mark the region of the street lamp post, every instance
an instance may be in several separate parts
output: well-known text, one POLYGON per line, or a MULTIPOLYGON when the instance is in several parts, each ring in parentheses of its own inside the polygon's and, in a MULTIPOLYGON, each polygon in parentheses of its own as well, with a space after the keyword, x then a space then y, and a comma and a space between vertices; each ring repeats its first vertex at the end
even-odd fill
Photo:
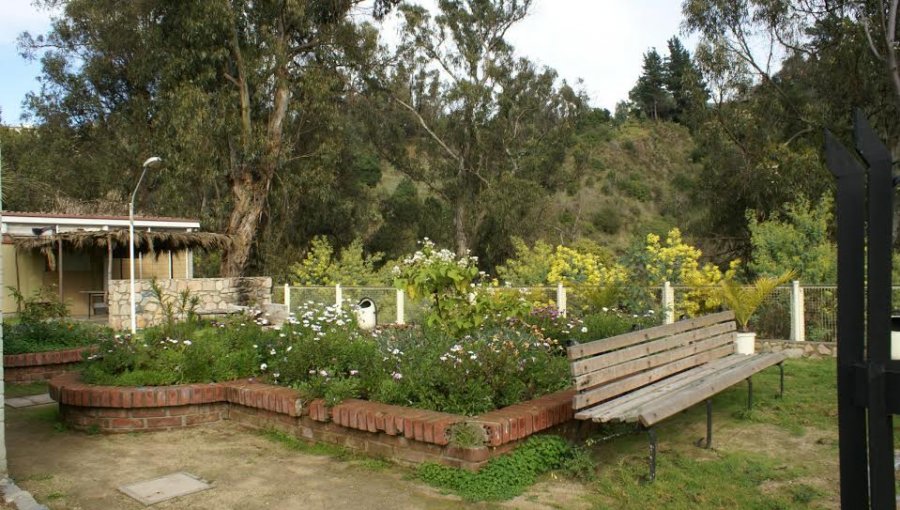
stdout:
POLYGON ((140 177, 132 195, 129 205, 129 255, 130 277, 130 309, 131 307, 130 322, 132 336, 136 333, 136 310, 135 287, 134 254, 134 205, 137 192, 148 168, 163 161, 158 157, 152 157, 144 161, 140 177))

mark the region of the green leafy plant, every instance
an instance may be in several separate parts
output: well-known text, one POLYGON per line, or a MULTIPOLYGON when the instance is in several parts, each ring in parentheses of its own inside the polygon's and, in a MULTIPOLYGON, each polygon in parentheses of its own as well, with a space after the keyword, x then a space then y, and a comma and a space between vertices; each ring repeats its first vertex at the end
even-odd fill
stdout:
POLYGON ((483 426, 477 423, 471 422, 460 422, 450 426, 448 430, 449 444, 455 447, 464 448, 471 448, 484 445, 487 437, 483 426))
POLYGON ((719 296, 723 304, 735 313, 735 318, 742 331, 748 331, 748 324, 754 312, 777 287, 791 280, 796 274, 792 271, 788 271, 777 277, 761 276, 749 285, 740 284, 730 277, 720 281, 719 296))
POLYGON ((373 267, 383 260, 383 253, 376 253, 368 255, 364 253, 362 241, 357 238, 342 250, 339 255, 325 236, 315 236, 312 241, 304 259, 290 266, 291 280, 298 285, 359 285, 378 284, 382 283, 379 274, 373 267))
POLYGON ((68 319, 68 310, 51 289, 43 288, 26 298, 15 287, 7 287, 17 303, 17 322, 4 322, 3 352, 7 354, 13 354, 48 351, 80 347, 97 344, 105 338, 111 338, 113 332, 108 328, 98 325, 68 319))
POLYGON ((191 295, 190 289, 185 289, 175 295, 167 294, 159 284, 158 280, 154 276, 150 283, 152 293, 158 302, 164 315, 166 331, 171 331, 179 320, 191 321, 197 319, 196 310, 199 303, 199 297, 191 295))
POLYGON ((16 303, 17 314, 20 321, 27 323, 33 323, 43 321, 49 319, 62 319, 68 317, 68 309, 64 302, 60 301, 59 296, 51 289, 47 287, 42 287, 34 292, 31 296, 27 297, 22 294, 16 287, 10 286, 6 286, 16 303))
POLYGON ((393 269, 395 287, 406 292, 411 299, 425 299, 428 305, 425 322, 428 327, 441 330, 453 335, 463 335, 474 330, 489 321, 504 320, 511 317, 518 317, 528 313, 530 306, 523 296, 497 288, 497 282, 487 282, 487 275, 477 268, 477 257, 466 255, 458 256, 447 249, 438 249, 433 242, 426 238, 421 242, 421 249, 393 269))
POLYGON ((427 483, 454 492, 467 501, 497 501, 510 499, 519 495, 529 486, 533 484, 538 476, 553 470, 561 469, 565 471, 582 473, 588 470, 584 456, 580 454, 561 437, 550 435, 538 435, 528 439, 511 453, 493 459, 477 472, 435 464, 424 464, 417 470, 417 476, 427 483), (576 459, 577 465, 569 467, 572 459, 576 459))

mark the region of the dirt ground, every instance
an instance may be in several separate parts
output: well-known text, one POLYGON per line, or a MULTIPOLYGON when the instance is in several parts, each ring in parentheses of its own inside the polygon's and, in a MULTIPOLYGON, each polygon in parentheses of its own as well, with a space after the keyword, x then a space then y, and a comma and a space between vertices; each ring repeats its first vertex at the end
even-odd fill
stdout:
MULTIPOLYGON (((226 422, 189 430, 121 435, 91 435, 67 430, 56 422, 56 404, 26 409, 8 409, 6 432, 10 475, 20 487, 30 491, 38 501, 54 509, 113 510, 141 509, 145 507, 119 492, 118 486, 181 471, 188 472, 213 483, 214 489, 153 505, 154 509, 253 509, 412 508, 447 509, 465 506, 459 499, 408 479, 408 470, 392 467, 374 469, 364 462, 343 460, 297 452, 240 426, 226 422)), ((583 487, 569 482, 548 480, 534 486, 523 496, 501 505, 471 505, 470 508, 588 508, 583 487)))

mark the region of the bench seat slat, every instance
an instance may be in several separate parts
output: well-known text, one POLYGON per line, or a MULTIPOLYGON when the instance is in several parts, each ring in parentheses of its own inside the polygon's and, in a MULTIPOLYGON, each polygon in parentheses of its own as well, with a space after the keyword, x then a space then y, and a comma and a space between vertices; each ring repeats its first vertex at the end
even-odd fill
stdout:
POLYGON ((719 323, 734 320, 733 312, 727 311, 696 318, 654 327, 608 338, 571 346, 567 349, 568 359, 576 360, 659 338, 673 335, 687 331, 719 323))
POLYGON ((748 358, 738 365, 731 366, 728 370, 717 372, 679 391, 673 395, 658 399, 640 408, 638 418, 643 425, 648 427, 710 397, 764 369, 784 361, 787 357, 782 353, 769 353, 756 355, 734 355, 748 358))
POLYGON ((598 405, 583 410, 576 414, 576 419, 591 419, 596 422, 621 421, 621 417, 633 409, 659 397, 659 394, 671 392, 690 384, 698 379, 716 371, 721 370, 732 364, 740 362, 738 356, 731 355, 707 363, 665 379, 655 384, 644 387, 598 405))
POLYGON ((734 344, 729 344, 702 353, 687 357, 659 367, 627 377, 622 379, 576 395, 573 401, 573 405, 576 410, 604 401, 640 387, 648 385, 677 373, 728 355, 734 352, 734 344))
MULTIPOLYGON (((665 350, 660 348, 657 354, 639 357, 631 361, 610 366, 575 378, 575 388, 580 391, 639 372, 660 366, 665 364, 734 342, 734 333, 725 333, 681 346, 687 342, 675 342, 666 346, 679 344, 678 348, 665 350)), ((664 341, 657 341, 652 344, 661 345, 664 341)), ((716 327, 716 331, 723 329, 728 329, 716 327)), ((727 323, 733 327, 733 323, 727 323)))
POLYGON ((736 330, 735 322, 731 321, 685 332, 668 337, 646 342, 630 347, 624 348, 604 354, 580 360, 572 363, 572 375, 578 377, 601 369, 605 369, 617 364, 623 363, 669 349, 680 347, 708 338, 736 330))

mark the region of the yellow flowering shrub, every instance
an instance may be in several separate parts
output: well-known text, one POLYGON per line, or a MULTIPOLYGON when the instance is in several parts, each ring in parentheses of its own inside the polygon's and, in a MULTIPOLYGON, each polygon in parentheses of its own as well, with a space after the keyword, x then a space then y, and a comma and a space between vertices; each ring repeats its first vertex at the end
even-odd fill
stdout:
POLYGON ((657 234, 647 234, 644 260, 646 273, 651 285, 659 286, 668 280, 671 284, 691 287, 680 299, 676 299, 676 315, 697 316, 717 309, 722 303, 715 288, 721 280, 733 278, 736 273, 740 263, 739 259, 734 260, 729 264, 729 268, 723 273, 719 267, 712 263, 700 264, 701 250, 684 242, 679 228, 674 228, 668 233, 664 243, 657 234))

